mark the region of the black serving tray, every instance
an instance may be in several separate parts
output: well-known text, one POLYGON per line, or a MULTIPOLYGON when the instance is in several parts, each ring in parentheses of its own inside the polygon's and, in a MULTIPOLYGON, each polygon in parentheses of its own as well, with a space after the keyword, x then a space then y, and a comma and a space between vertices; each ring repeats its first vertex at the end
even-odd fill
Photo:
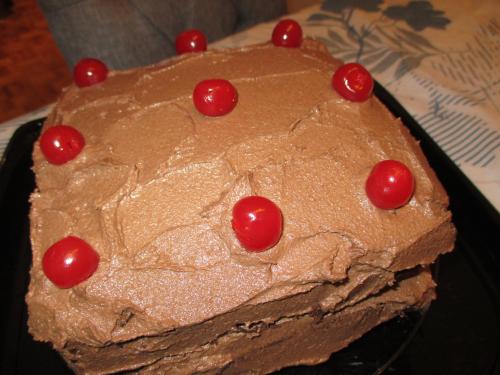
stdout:
MULTIPOLYGON (((374 93, 396 116, 400 117, 416 138, 420 140, 422 148, 450 196, 450 205, 458 234, 455 252, 442 256, 434 271, 438 284, 438 298, 426 312, 411 312, 381 325, 333 356, 328 362, 314 367, 301 366, 284 369, 278 373, 283 375, 302 374, 342 374, 365 375, 392 374, 396 375, 431 374, 445 375, 471 374, 475 375, 500 374, 500 217, 496 210, 390 94, 377 84, 374 93)), ((34 141, 38 138, 43 119, 24 124, 14 134, 0 163, 0 239, 2 255, 0 269, 0 312, 0 374, 70 374, 64 362, 48 344, 33 341, 26 328, 27 312, 24 298, 29 280, 31 253, 29 241, 28 196, 35 186, 31 166, 31 153, 34 141)))

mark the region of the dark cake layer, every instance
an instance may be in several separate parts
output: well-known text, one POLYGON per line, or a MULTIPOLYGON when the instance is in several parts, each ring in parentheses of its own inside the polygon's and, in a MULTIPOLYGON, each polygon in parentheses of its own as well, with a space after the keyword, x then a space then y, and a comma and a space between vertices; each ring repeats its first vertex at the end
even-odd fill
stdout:
MULTIPOLYGON (((378 324, 404 312, 408 308, 421 308, 428 305, 434 297, 434 284, 428 270, 415 269, 398 278, 392 287, 384 287, 389 280, 383 279, 376 281, 368 277, 363 284, 364 292, 358 293, 347 285, 339 286, 328 284, 318 286, 307 292, 280 300, 266 303, 253 308, 243 308, 230 312, 196 325, 177 329, 160 335, 138 338, 130 341, 98 347, 92 347, 70 342, 62 353, 76 373, 104 373, 128 370, 174 374, 181 373, 264 373, 295 364, 315 364, 327 359, 332 352, 339 350, 378 324), (344 300, 344 294, 351 296, 344 300)), ((123 325, 133 322, 133 316, 128 316, 123 325)))

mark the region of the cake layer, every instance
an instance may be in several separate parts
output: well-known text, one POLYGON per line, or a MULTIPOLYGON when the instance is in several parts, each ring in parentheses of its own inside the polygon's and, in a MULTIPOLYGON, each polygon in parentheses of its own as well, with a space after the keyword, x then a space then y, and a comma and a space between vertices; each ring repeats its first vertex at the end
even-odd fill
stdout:
POLYGON ((327 359, 331 353, 341 349, 375 326, 411 308, 419 309, 428 305, 434 297, 434 284, 428 270, 415 269, 401 276, 392 287, 387 287, 361 299, 353 292, 347 303, 332 305, 331 299, 341 300, 338 288, 332 285, 320 285, 308 292, 261 305, 258 309, 243 309, 234 311, 193 326, 181 328, 158 336, 144 337, 127 342, 100 347, 90 347, 76 343, 70 344, 61 352, 76 373, 104 373, 122 371, 138 371, 146 373, 185 374, 191 373, 236 374, 248 373, 263 374, 291 365, 319 363, 327 359))
MULTIPOLYGON (((33 252, 30 287, 27 297, 30 331, 37 340, 50 341, 77 369, 99 372, 119 366, 167 365, 169 358, 195 349, 201 343, 190 338, 199 335, 210 343, 233 329, 235 322, 272 322, 316 311, 346 310, 393 282, 395 272, 434 262, 437 256, 452 249, 454 237, 447 197, 415 141, 404 128, 374 96, 361 104, 344 100, 331 87, 331 75, 340 64, 317 42, 305 40, 301 48, 278 48, 268 44, 233 50, 192 54, 146 68, 111 73, 104 83, 86 88, 69 87, 59 101, 43 128, 65 123, 79 130, 85 138, 85 147, 74 161, 57 166, 47 163, 36 143, 33 154, 37 188, 31 198, 31 236, 33 252), (246 252, 237 240, 231 226, 232 207, 239 199, 251 195, 263 195, 279 205, 284 221, 282 237, 276 246, 263 253, 246 252), (68 235, 81 237, 95 249, 101 259, 97 271, 86 281, 70 289, 59 289, 42 273, 41 261, 46 248, 68 235), (415 176, 416 188, 410 203, 396 210, 381 210, 372 205, 365 194, 365 181, 373 165, 386 158, 404 162, 415 176), (226 116, 206 117, 193 107, 192 90, 200 80, 220 77, 231 81, 238 92, 238 105, 226 116), (117 348, 127 348, 126 362, 117 348), (146 349, 158 340, 161 349, 146 349), (75 358, 70 355, 72 348, 78 351, 75 358), (283 302, 296 297, 294 304, 283 302), (169 353, 163 361, 157 357, 169 353)), ((375 325, 377 315, 389 317, 405 308, 390 305, 366 311, 375 325)), ((309 320, 294 319, 308 330, 309 320)), ((230 366, 243 366, 234 356, 230 366)), ((341 323, 332 315, 333 326, 341 323)))

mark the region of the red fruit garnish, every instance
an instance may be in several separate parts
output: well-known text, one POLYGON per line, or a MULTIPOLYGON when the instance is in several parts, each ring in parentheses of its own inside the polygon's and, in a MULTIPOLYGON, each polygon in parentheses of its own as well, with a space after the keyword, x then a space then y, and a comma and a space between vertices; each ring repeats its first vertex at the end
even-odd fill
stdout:
POLYGON ((108 73, 108 69, 106 65, 101 61, 97 59, 93 58, 82 58, 75 66, 73 72, 74 81, 77 86, 82 87, 90 86, 101 82, 106 80, 108 73))
POLYGON ((394 209, 405 205, 410 199, 414 191, 415 185, 414 177, 412 173, 405 164, 394 160, 385 160, 376 164, 373 168, 366 182, 366 193, 371 202, 377 207, 383 209, 394 209))
POLYGON ((198 111, 203 114, 209 116, 219 116, 224 115, 232 111, 236 105, 238 100, 238 94, 234 86, 229 81, 222 79, 210 79, 208 80, 203 80, 197 84, 193 92, 193 102, 198 111))
POLYGON ((82 150, 85 144, 84 138, 80 132, 71 126, 63 125, 57 125, 52 127, 51 127, 44 131, 40 138, 40 148, 46 159, 48 161, 53 164, 60 165, 65 163, 75 158, 82 150))
POLYGON ((371 95, 373 90, 374 84, 371 74, 361 65, 357 63, 347 63, 337 69, 332 78, 332 87, 343 97, 351 101, 360 102, 367 100, 371 95))
POLYGON ((192 52, 201 52, 207 50, 207 39, 205 35, 199 30, 195 29, 191 29, 183 32, 179 34, 176 38, 175 45, 176 51, 178 55, 185 53, 192 52))
POLYGON ((83 240, 77 237, 69 236, 57 242, 48 248, 44 254, 42 262, 43 270, 48 279, 52 281, 57 286, 61 288, 70 288, 82 282, 90 277, 97 269, 99 262, 99 256, 91 246, 83 240))
POLYGON ((286 47, 293 48, 300 47, 302 40, 302 35, 303 35, 301 26, 295 21, 291 19, 283 19, 277 23, 273 31, 272 36, 272 41, 275 46, 286 47))
POLYGON ((247 250, 253 252, 262 252, 274 246, 280 239, 282 232, 282 217, 281 210, 273 202, 266 198, 259 196, 249 196, 240 200, 234 205, 233 210, 232 227, 241 245, 247 250))

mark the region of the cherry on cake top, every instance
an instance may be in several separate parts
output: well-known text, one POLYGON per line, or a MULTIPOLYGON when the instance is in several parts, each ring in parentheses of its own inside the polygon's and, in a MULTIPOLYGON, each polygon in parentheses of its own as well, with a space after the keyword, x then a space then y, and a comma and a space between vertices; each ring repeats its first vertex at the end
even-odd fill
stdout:
POLYGON ((415 180, 413 175, 409 168, 404 164, 395 160, 383 160, 375 165, 367 178, 365 187, 366 193, 371 202, 377 207, 386 210, 399 208, 407 203, 412 196, 415 188, 415 180))
POLYGON ((374 82, 370 73, 361 65, 357 63, 348 63, 339 67, 332 76, 332 86, 343 98, 356 102, 361 102, 367 100, 372 94, 374 86, 374 82))
POLYGON ((259 196, 248 196, 240 200, 233 206, 232 215, 232 227, 239 242, 247 251, 254 252, 261 252, 269 249, 279 242, 282 232, 283 221, 281 211, 275 203, 265 197, 259 196))
POLYGON ((219 116, 226 115, 234 109, 238 101, 238 94, 236 89, 228 80, 222 79, 209 79, 200 81, 195 87, 192 96, 194 105, 199 112, 208 116, 219 116))
POLYGON ((42 134, 40 138, 40 148, 47 161, 52 164, 59 165, 64 164, 69 161, 75 159, 82 150, 85 145, 85 140, 82 134, 72 126, 64 125, 58 125, 47 128, 42 134))
POLYGON ((42 260, 42 267, 47 278, 60 288, 70 288, 86 280, 96 271, 100 259, 98 254, 86 241, 74 236, 68 236, 55 243, 46 250, 42 260))
POLYGON ((207 50, 207 39, 203 32, 197 29, 189 29, 179 34, 176 38, 175 43, 176 53, 179 55, 186 53, 197 52, 202 52, 207 50))
POLYGON ((94 85, 102 82, 106 80, 108 73, 108 69, 106 65, 100 60, 95 58, 82 58, 75 66, 73 72, 73 76, 75 84, 79 87, 86 87, 94 85))
POLYGON ((303 38, 303 34, 302 29, 299 23, 294 20, 290 19, 283 19, 277 23, 273 30, 272 35, 272 42, 275 46, 282 47, 295 48, 300 47, 303 38))

